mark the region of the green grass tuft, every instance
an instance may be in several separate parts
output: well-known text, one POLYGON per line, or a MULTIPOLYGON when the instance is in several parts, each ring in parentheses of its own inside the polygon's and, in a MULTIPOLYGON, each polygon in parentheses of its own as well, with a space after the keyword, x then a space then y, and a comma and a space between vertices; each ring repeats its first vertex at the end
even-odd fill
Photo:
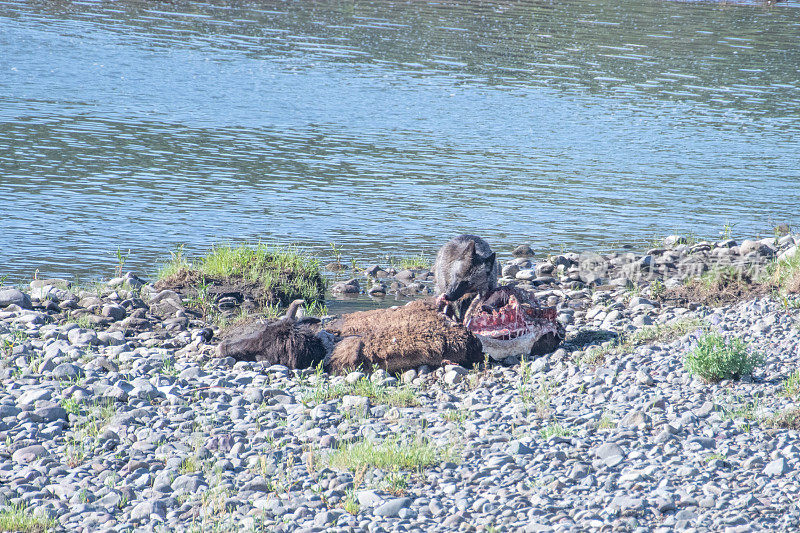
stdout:
POLYGON ((343 509, 348 513, 354 516, 358 515, 360 511, 360 505, 357 497, 355 493, 355 489, 353 488, 348 490, 347 489, 345 499, 343 503, 343 509))
POLYGON ((766 421, 766 425, 774 427, 795 430, 795 431, 800 430, 800 409, 796 408, 791 408, 778 413, 766 421))
POLYGON ((187 257, 182 246, 172 252, 170 261, 161 268, 158 275, 160 280, 166 280, 184 273, 193 273, 199 280, 195 304, 200 307, 209 300, 214 282, 222 280, 243 280, 260 286, 266 300, 263 305, 279 303, 285 305, 296 299, 303 298, 311 310, 322 309, 326 284, 321 272, 321 265, 317 259, 302 252, 296 246, 281 246, 259 243, 253 246, 245 244, 237 246, 227 245, 215 245, 208 254, 193 260, 187 257))
POLYGON ((549 439, 556 436, 560 437, 564 437, 569 436, 573 434, 573 430, 565 427, 559 423, 553 423, 540 430, 540 434, 543 439, 549 439))
POLYGON ((797 253, 782 260, 777 260, 769 266, 768 271, 771 281, 781 289, 785 293, 795 293, 800 292, 800 248, 797 253))
POLYGON ((444 461, 454 459, 455 455, 452 449, 448 449, 432 444, 422 436, 417 435, 412 438, 400 435, 394 435, 379 443, 363 440, 350 444, 343 444, 327 458, 331 467, 358 472, 371 467, 388 471, 409 470, 421 471, 426 467, 438 464, 444 461))
POLYGON ((658 342, 669 342, 692 331, 699 329, 705 330, 710 326, 707 322, 694 318, 682 318, 663 324, 643 327, 629 334, 620 336, 616 341, 602 346, 589 347, 577 363, 582 364, 601 364, 608 353, 615 352, 622 354, 629 354, 638 346, 658 342))
POLYGON ((684 357, 684 367, 690 374, 698 376, 709 382, 715 382, 727 379, 737 379, 743 375, 751 374, 753 369, 764 360, 761 355, 750 351, 748 345, 740 339, 734 338, 726 338, 717 333, 708 333, 699 338, 697 345, 684 357))
POLYGON ((53 519, 34 517, 30 511, 23 505, 17 505, 13 504, 0 512, 0 531, 9 531, 31 533, 37 533, 54 530, 57 522, 53 519))
POLYGON ((410 386, 389 386, 381 385, 364 377, 352 383, 341 383, 333 386, 325 377, 320 367, 315 374, 314 385, 302 396, 302 401, 307 404, 316 404, 335 399, 339 399, 347 395, 368 397, 375 404, 384 404, 397 407, 408 407, 420 405, 416 392, 410 386))
POLYGON ((800 368, 788 376, 783 382, 783 395, 790 398, 800 398, 800 368))

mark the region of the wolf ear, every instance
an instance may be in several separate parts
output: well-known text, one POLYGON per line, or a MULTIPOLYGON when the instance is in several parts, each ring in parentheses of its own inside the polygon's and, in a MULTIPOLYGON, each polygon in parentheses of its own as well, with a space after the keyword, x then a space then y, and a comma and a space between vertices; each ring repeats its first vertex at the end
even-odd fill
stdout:
POLYGON ((485 263, 486 263, 488 269, 491 270, 494 268, 496 258, 496 254, 497 253, 493 252, 485 259, 485 263))
POLYGON ((466 256, 475 257, 475 241, 471 240, 469 241, 468 241, 464 249, 464 252, 466 256))

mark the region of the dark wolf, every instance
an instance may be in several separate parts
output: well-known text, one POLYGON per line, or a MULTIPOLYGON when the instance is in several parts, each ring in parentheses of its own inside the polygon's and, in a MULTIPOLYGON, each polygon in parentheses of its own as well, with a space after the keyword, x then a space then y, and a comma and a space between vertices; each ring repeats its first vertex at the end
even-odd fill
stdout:
POLYGON ((496 255, 485 240, 473 235, 465 234, 452 239, 442 246, 437 255, 434 267, 434 275, 437 294, 446 301, 452 302, 457 300, 468 293, 477 293, 484 297, 488 292, 497 288, 498 272, 498 265, 496 261, 496 255))

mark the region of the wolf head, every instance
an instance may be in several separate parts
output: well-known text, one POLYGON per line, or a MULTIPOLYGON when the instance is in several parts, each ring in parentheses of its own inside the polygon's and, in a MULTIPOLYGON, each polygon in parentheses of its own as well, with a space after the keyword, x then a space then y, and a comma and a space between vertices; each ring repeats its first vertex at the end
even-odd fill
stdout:
POLYGON ((442 249, 438 258, 435 273, 437 289, 448 301, 454 301, 462 297, 465 293, 476 292, 483 294, 496 287, 497 280, 496 265, 496 254, 490 251, 483 241, 480 242, 482 248, 489 253, 485 255, 480 254, 476 247, 476 240, 471 239, 461 242, 456 241, 449 243, 442 249))

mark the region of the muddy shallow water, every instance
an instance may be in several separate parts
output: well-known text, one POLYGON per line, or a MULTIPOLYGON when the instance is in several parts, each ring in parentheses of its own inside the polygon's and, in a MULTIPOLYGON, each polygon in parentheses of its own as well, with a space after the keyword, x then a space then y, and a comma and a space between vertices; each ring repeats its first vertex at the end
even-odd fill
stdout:
POLYGON ((196 254, 221 241, 295 242, 328 259, 334 242, 345 258, 386 263, 386 255, 432 254, 449 236, 467 230, 484 236, 501 252, 527 242, 537 251, 608 249, 674 232, 715 235, 729 222, 737 234, 768 234, 775 223, 792 222, 799 208, 797 150, 800 145, 799 2, 764 4, 612 0, 588 3, 575 0, 556 3, 372 3, 368 5, 313 2, 114 2, 0 2, 0 275, 15 282, 39 276, 110 277, 116 264, 115 250, 130 251, 126 267, 149 275, 179 242, 196 254))

